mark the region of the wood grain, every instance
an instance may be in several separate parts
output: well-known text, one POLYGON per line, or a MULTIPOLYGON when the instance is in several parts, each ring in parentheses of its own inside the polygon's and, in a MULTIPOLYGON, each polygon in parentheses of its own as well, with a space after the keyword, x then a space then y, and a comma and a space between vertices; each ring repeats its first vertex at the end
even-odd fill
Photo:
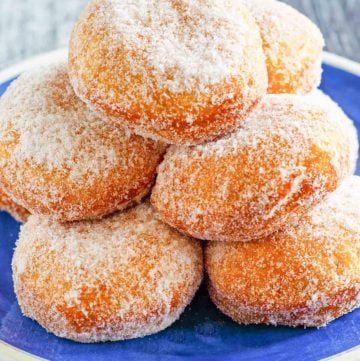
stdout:
MULTIPOLYGON (((86 4, 89 0, 0 0, 0 69, 37 54, 66 46, 72 26, 74 22, 86 4)), ((360 62, 360 0, 283 0, 297 8, 315 21, 320 27, 324 34, 327 45, 327 50, 360 62)))
POLYGON ((285 0, 283 1, 293 6, 313 20, 320 28, 324 35, 326 42, 326 50, 360 62, 360 0, 285 0))

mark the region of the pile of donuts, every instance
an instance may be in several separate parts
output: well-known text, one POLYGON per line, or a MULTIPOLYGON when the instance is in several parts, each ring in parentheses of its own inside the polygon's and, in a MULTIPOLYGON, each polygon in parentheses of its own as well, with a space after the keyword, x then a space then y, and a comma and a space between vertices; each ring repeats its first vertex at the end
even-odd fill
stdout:
POLYGON ((355 128, 339 106, 317 88, 321 80, 322 34, 311 21, 291 7, 275 0, 91 0, 72 31, 68 56, 27 71, 14 81, 0 100, 0 166, 1 206, 23 222, 12 263, 14 287, 22 313, 58 336, 81 342, 115 341, 145 336, 163 330, 178 319, 200 286, 205 268, 210 297, 219 309, 238 323, 320 327, 360 306, 360 178, 354 175, 358 153, 358 142, 355 128))

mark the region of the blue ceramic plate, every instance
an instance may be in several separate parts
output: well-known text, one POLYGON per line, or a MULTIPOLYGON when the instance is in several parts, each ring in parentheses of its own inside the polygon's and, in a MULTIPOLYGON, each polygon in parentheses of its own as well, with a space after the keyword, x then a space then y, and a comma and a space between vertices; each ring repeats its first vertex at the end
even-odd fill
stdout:
MULTIPOLYGON (((360 344, 360 310, 344 316, 322 329, 310 329, 258 326, 240 326, 221 314, 209 300, 204 285, 200 290, 192 303, 180 319, 171 328, 152 336, 129 341, 89 345, 79 344, 59 338, 47 332, 35 322, 22 316, 13 291, 11 271, 11 258, 20 225, 5 213, 0 213, 0 353, 0 359, 9 360, 33 360, 35 355, 51 360, 77 360, 81 361, 122 360, 140 359, 145 361, 160 360, 241 360, 317 360, 338 354, 351 349, 356 359, 360 358, 357 348, 360 344)), ((360 129, 360 65, 326 53, 322 89, 339 103, 360 129)), ((15 76, 28 67, 58 54, 48 54, 29 63, 18 66, 0 74, 0 96, 15 76)), ((360 170, 358 163, 358 175, 360 170)))

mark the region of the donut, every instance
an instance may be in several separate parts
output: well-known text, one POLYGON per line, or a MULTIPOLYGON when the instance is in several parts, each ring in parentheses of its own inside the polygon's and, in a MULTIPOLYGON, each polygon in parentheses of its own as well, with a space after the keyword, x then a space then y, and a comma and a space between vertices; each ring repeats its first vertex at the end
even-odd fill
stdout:
POLYGON ((209 292, 212 299, 219 309, 234 320, 242 324, 261 324, 313 327, 320 327, 360 306, 360 220, 359 215, 360 193, 360 177, 352 176, 345 180, 338 190, 330 195, 324 202, 316 207, 304 217, 298 225, 289 227, 282 231, 256 241, 247 243, 231 242, 227 243, 208 242, 205 252, 205 263, 209 278, 209 292))
POLYGON ((359 142, 357 133, 357 129, 353 121, 349 118, 347 116, 339 105, 329 96, 319 89, 315 89, 311 94, 315 101, 317 97, 317 101, 327 107, 333 113, 341 119, 342 119, 342 123, 345 132, 349 135, 348 140, 348 144, 350 152, 350 156, 351 174, 355 174, 357 166, 359 155, 359 142))
POLYGON ((284 93, 306 94, 314 89, 320 84, 321 76, 321 66, 322 52, 324 45, 324 39, 318 27, 308 18, 290 6, 281 2, 273 0, 242 0, 242 3, 248 7, 260 29, 261 36, 263 43, 263 48, 266 58, 269 81, 268 92, 273 94, 284 93))
POLYGON ((267 91, 267 70, 258 27, 250 13, 238 0, 201 0, 197 1, 147 0, 137 2, 130 0, 92 0, 74 27, 70 41, 69 70, 70 78, 77 95, 91 106, 111 117, 115 122, 144 136, 171 144, 197 144, 217 138, 233 130, 245 118, 267 91))
POLYGON ((59 59, 27 72, 17 78, 0 99, 0 183, 4 190, 20 205, 32 213, 51 217, 62 222, 98 218, 115 211, 122 209, 139 200, 149 191, 154 179, 157 165, 161 160, 167 145, 134 135, 120 128, 107 118, 89 109, 73 92, 68 76, 66 59, 59 59))
POLYGON ((191 301, 201 282, 203 271, 202 249, 200 242, 182 235, 156 219, 150 205, 146 203, 99 220, 61 224, 44 217, 30 216, 28 221, 22 228, 12 261, 14 284, 17 298, 23 313, 57 336, 85 343, 121 340, 145 336, 163 330, 177 320, 185 308, 191 301))
POLYGON ((22 223, 26 221, 29 215, 29 212, 25 209, 17 204, 0 188, 0 211, 4 211, 7 212, 14 217, 17 221, 22 223))
POLYGON ((357 142, 355 129, 342 111, 328 98, 319 94, 306 96, 280 94, 266 96, 261 103, 243 123, 238 130, 217 141, 191 147, 179 146, 171 146, 158 169, 158 177, 150 199, 160 219, 183 232, 197 238, 216 241, 248 241, 271 234, 290 222, 295 222, 309 209, 319 202, 329 193, 335 190, 346 176, 352 173, 355 159, 354 148, 357 142))

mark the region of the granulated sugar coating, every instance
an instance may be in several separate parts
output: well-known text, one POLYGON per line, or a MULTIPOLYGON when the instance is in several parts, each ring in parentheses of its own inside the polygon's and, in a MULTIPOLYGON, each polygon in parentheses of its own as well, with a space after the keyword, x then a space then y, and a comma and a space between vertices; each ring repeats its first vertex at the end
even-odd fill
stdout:
POLYGON ((263 43, 263 47, 266 58, 269 80, 268 93, 292 93, 305 94, 316 88, 320 84, 321 74, 321 60, 324 41, 320 30, 305 16, 293 8, 281 2, 273 0, 241 0, 242 3, 248 7, 255 19, 259 27, 263 43))
POLYGON ((72 33, 69 62, 70 77, 76 93, 90 105, 115 118, 117 122, 145 136, 177 144, 196 144, 224 135, 236 127, 267 91, 267 72, 259 30, 247 9, 236 0, 187 0, 183 1, 161 0, 93 0, 80 18, 72 33))
POLYGON ((68 78, 66 60, 59 60, 21 75, 9 88, 0 101, 0 179, 5 190, 21 205, 32 213, 47 215, 62 221, 86 219, 99 217, 125 207, 147 193, 154 179, 157 165, 161 161, 165 145, 130 134, 114 125, 109 119, 90 110, 74 93, 68 78))
POLYGON ((158 175, 151 200, 160 218, 164 221, 180 230, 197 238, 218 241, 248 241, 268 235, 289 224, 298 220, 307 210, 321 201, 330 192, 334 191, 346 176, 353 173, 357 147, 356 131, 349 120, 336 104, 320 93, 307 96, 289 95, 268 95, 237 131, 218 141, 192 147, 173 146, 168 151, 163 162, 158 169, 158 175))
POLYGON ((13 216, 17 221, 21 222, 25 222, 29 216, 29 212, 27 210, 20 206, 16 203, 0 188, 0 211, 4 211, 7 212, 13 216))
POLYGON ((199 242, 180 234, 155 218, 151 206, 147 203, 98 221, 80 222, 62 225, 37 216, 31 216, 26 224, 22 227, 12 263, 15 290, 22 310, 25 315, 37 321, 44 327, 58 336, 81 342, 113 341, 145 336, 160 331, 175 322, 192 299, 202 280, 203 269, 202 248, 199 242))
POLYGON ((337 191, 330 195, 324 203, 318 206, 305 216, 297 226, 288 228, 264 239, 248 243, 227 243, 209 242, 206 251, 206 267, 210 281, 209 289, 211 297, 219 309, 239 323, 263 323, 277 325, 316 327, 323 326, 338 317, 360 306, 360 220, 359 215, 360 193, 360 178, 353 176, 345 181, 337 191))

